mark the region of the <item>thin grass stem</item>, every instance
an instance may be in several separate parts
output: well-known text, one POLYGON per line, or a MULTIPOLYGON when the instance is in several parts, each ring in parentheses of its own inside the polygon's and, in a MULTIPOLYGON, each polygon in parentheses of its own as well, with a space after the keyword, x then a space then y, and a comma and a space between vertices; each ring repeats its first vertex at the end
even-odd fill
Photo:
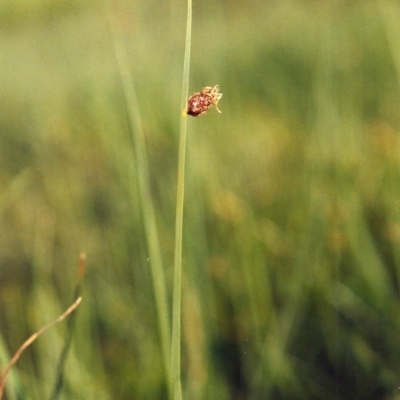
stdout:
POLYGON ((182 400, 181 375, 181 366, 180 362, 181 352, 181 303, 182 281, 182 258, 183 224, 184 193, 185 175, 186 148, 187 126, 186 104, 188 95, 190 62, 191 38, 192 22, 192 1, 188 0, 185 48, 182 89, 181 106, 182 114, 181 112, 180 133, 178 163, 177 196, 175 230, 174 278, 173 303, 172 338, 171 357, 171 367, 173 394, 173 400, 182 400))

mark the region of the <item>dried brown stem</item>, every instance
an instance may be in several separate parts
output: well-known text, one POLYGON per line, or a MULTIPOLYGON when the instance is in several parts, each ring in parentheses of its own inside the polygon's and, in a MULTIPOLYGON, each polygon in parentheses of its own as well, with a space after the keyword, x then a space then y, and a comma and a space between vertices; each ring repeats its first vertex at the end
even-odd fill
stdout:
POLYGON ((5 384, 8 376, 11 369, 16 363, 24 351, 28 347, 44 332, 55 324, 63 320, 77 308, 81 301, 83 297, 78 297, 76 301, 63 313, 56 319, 50 322, 44 326, 28 338, 21 346, 14 355, 11 360, 0 379, 0 400, 2 399, 5 384))

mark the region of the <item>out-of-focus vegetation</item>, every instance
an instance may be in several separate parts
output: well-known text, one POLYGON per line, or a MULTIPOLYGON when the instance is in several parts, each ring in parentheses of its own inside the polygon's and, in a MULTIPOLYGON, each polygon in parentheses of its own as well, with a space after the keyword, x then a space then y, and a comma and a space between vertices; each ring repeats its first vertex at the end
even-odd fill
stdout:
MULTIPOLYGON (((183 338, 183 390, 185 399, 400 399, 400 6, 396 0, 306 0, 268 0, 228 1, 194 0, 192 57, 190 92, 218 83, 224 95, 220 103, 221 116, 214 110, 189 122, 184 241, 183 338)), ((167 393, 148 249, 137 187, 137 165, 121 72, 132 76, 147 147, 151 190, 165 270, 169 311, 171 307, 177 155, 186 7, 185 1, 123 0, 102 3, 94 0, 2 0, 0 8, 0 362, 2 370, 13 353, 30 334, 54 318, 71 303, 77 277, 78 255, 85 250, 88 262, 82 303, 78 311, 72 347, 66 364, 61 399, 167 399, 167 393), (129 72, 118 66, 115 43, 116 34, 129 56, 129 72)), ((65 323, 44 334, 20 359, 7 384, 6 400, 49 398, 56 380, 58 360, 67 335, 65 323)))

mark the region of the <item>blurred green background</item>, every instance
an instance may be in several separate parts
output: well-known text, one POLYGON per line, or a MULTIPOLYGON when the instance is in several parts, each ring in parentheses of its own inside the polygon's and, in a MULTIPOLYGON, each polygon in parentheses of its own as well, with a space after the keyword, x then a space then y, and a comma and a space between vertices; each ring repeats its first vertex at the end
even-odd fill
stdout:
MULTIPOLYGON (((395 0, 194 0, 190 93, 219 83, 223 97, 219 104, 222 114, 213 109, 205 116, 189 119, 185 202, 182 362, 184 399, 353 399, 400 399, 400 4, 395 0)), ((59 399, 167 399, 148 243, 138 189, 141 166, 132 136, 130 113, 134 112, 143 128, 149 167, 148 179, 162 253, 169 312, 171 308, 177 156, 186 14, 186 1, 124 0, 3 0, 0 5, 0 363, 2 370, 14 352, 29 335, 62 312, 74 300, 79 252, 85 251, 88 259, 82 303, 78 309, 72 347, 64 371, 64 385, 59 399), (134 110, 125 93, 135 89, 138 105, 134 110)), ((55 384, 59 356, 68 332, 63 322, 41 336, 18 361, 7 384, 6 400, 48 399, 55 384)))

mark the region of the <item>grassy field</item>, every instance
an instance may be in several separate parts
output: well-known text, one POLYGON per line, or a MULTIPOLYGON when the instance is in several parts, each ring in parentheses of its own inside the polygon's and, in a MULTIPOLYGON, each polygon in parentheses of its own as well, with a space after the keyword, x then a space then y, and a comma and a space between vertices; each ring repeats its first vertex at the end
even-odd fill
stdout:
MULTIPOLYGON (((223 95, 219 104, 222 114, 213 109, 203 116, 188 119, 187 160, 184 216, 182 314, 182 398, 193 400, 297 400, 400 400, 400 6, 396 0, 247 0, 194 0, 189 93, 218 84, 223 95)), ((77 311, 70 352, 63 370, 63 384, 58 400, 95 400, 168 399, 168 354, 161 342, 169 342, 172 308, 175 212, 181 93, 187 6, 185 1, 125 0, 2 0, 0 12, 0 372, 26 337, 59 315, 74 301, 80 252, 88 256, 81 303, 77 311), (165 311, 164 330, 159 324, 165 311)), ((4 400, 50 400, 59 371, 59 358, 68 337, 68 325, 64 321, 42 335, 20 358, 7 383, 4 400)))

